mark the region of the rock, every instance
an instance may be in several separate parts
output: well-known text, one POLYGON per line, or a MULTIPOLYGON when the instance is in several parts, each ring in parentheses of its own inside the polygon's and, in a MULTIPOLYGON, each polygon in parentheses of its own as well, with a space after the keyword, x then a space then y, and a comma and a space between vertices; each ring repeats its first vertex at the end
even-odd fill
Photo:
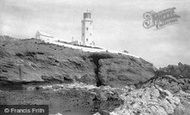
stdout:
POLYGON ((154 76, 154 72, 155 70, 152 64, 149 63, 141 59, 139 59, 132 57, 127 57, 119 58, 115 57, 117 58, 105 59, 100 59, 99 63, 100 63, 99 77, 103 82, 103 84, 113 86, 113 87, 129 85, 134 84, 141 82, 143 82, 154 76))
MULTIPOLYGON (((158 72, 155 73, 162 73, 162 75, 159 74, 158 76, 169 75, 173 76, 176 80, 177 79, 178 82, 177 83, 172 82, 173 87, 173 91, 175 88, 177 91, 182 89, 184 91, 189 92, 190 90, 190 83, 189 85, 190 79, 190 65, 179 63, 177 64, 179 65, 168 65, 167 67, 161 68, 160 68, 158 72)), ((171 83, 169 83, 170 85, 171 87, 171 83)))
POLYGON ((105 110, 103 110, 99 112, 100 114, 101 115, 110 115, 110 112, 105 110))
POLYGON ((155 69, 153 65, 140 58, 136 58, 131 56, 125 55, 120 55, 115 53, 103 52, 91 53, 93 52, 83 52, 82 50, 69 48, 62 46, 57 45, 43 42, 37 39, 18 39, 10 38, 6 36, 0 36, 0 72, 0 83, 5 81, 12 82, 20 81, 21 82, 31 82, 31 84, 34 82, 49 83, 51 80, 51 83, 66 83, 81 82, 94 85, 99 86, 105 85, 116 86, 120 84, 119 86, 124 86, 128 84, 134 84, 139 82, 144 81, 149 78, 154 76, 155 69))
MULTIPOLYGON (((0 104, 47 104, 50 108, 50 114, 54 114, 61 113, 59 114, 70 113, 84 115, 88 113, 93 114, 98 112, 104 115, 109 114, 124 103, 124 101, 120 96, 125 92, 132 91, 132 88, 126 88, 126 85, 133 85, 140 82, 143 82, 154 76, 155 68, 152 64, 140 58, 136 58, 132 56, 114 53, 104 52, 85 52, 79 49, 74 49, 44 42, 37 39, 16 39, 3 36, 0 36, 0 100, 0 104)), ((133 106, 138 108, 139 104, 134 104, 133 106)))
POLYGON ((180 99, 179 97, 175 96, 168 91, 166 90, 161 89, 160 87, 150 86, 152 87, 148 87, 134 90, 130 92, 127 92, 121 95, 122 99, 125 100, 124 105, 121 106, 109 114, 112 115, 141 115, 139 114, 146 115, 172 115, 179 106, 181 104, 180 99), (162 95, 165 94, 164 96, 162 95))
POLYGON ((171 75, 166 75, 162 74, 164 75, 157 75, 151 78, 145 82, 139 84, 135 84, 136 87, 141 88, 139 87, 144 87, 155 84, 159 86, 164 89, 168 90, 173 93, 176 93, 182 90, 186 92, 189 92, 190 86, 189 81, 190 83, 190 79, 188 78, 177 78, 171 75))
POLYGON ((178 64, 179 65, 169 65, 166 67, 160 68, 159 70, 164 72, 168 74, 169 75, 171 75, 177 78, 181 78, 182 77, 186 78, 190 78, 190 65, 184 64, 183 65, 180 61, 178 64))
POLYGON ((94 87, 88 85, 75 83, 75 84, 43 85, 37 87, 41 87, 37 90, 36 91, 34 87, 33 89, 35 90, 25 91, 21 90, 13 91, 6 91, 0 90, 0 104, 5 104, 9 105, 18 104, 35 104, 40 105, 42 104, 49 105, 49 108, 50 114, 55 114, 59 112, 60 114, 73 113, 81 113, 81 115, 89 115, 86 113, 93 114, 97 112, 102 112, 105 114, 107 110, 107 114, 108 113, 112 111, 116 108, 123 104, 123 102, 119 96, 116 91, 116 89, 105 89, 104 87, 100 88, 94 86, 94 87))
POLYGON ((98 112, 94 114, 92 115, 102 115, 98 112))
POLYGON ((7 39, 2 39, 0 45, 1 58, 0 61, 0 79, 2 80, 6 79, 13 82, 16 80, 23 81, 31 82, 36 81, 42 81, 46 82, 51 80, 51 82, 56 82, 58 83, 68 81, 73 81, 77 80, 89 84, 96 84, 94 69, 94 64, 89 60, 91 59, 85 58, 87 54, 88 53, 85 53, 80 50, 76 50, 69 48, 65 48, 64 46, 60 46, 52 44, 47 44, 42 41, 35 39, 25 39, 27 40, 11 39, 7 41, 5 40, 7 39))

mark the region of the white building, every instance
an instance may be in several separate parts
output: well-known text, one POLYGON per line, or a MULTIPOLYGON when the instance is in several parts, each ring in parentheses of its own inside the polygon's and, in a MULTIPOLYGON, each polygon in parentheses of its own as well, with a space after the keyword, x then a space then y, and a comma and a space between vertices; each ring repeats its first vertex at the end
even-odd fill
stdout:
POLYGON ((52 40, 53 40, 54 37, 46 33, 37 31, 36 34, 36 39, 40 39, 44 41, 48 42, 52 40))
POLYGON ((87 12, 84 12, 83 15, 83 20, 81 21, 82 23, 82 34, 81 39, 82 45, 89 46, 95 46, 95 42, 93 40, 93 26, 92 25, 93 21, 91 17, 91 14, 88 10, 87 12))

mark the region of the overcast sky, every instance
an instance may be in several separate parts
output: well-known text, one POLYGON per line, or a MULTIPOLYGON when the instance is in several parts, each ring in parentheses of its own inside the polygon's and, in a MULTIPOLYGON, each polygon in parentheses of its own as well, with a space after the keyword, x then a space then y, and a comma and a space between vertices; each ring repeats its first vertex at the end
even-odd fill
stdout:
POLYGON ((0 0, 0 33, 22 38, 34 37, 37 30, 43 31, 61 39, 67 41, 71 41, 72 37, 77 40, 80 40, 81 36, 81 25, 82 13, 88 9, 92 12, 94 31, 94 40, 98 46, 103 47, 108 49, 119 50, 126 50, 135 55, 139 56, 152 63, 157 67, 161 67, 165 66, 169 64, 176 64, 179 62, 190 64, 190 0, 120 0, 0 0), (171 7, 176 7, 175 13, 181 16, 177 24, 169 25, 162 29, 158 30, 154 28, 148 29, 143 28, 142 24, 144 20, 142 16, 145 12, 153 10, 157 12, 171 7))

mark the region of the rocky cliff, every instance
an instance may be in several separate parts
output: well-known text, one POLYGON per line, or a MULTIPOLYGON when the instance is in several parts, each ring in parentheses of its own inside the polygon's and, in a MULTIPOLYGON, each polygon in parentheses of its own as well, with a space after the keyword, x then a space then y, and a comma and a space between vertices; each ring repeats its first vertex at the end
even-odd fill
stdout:
POLYGON ((152 64, 140 58, 136 58, 131 56, 106 52, 93 53, 91 52, 84 52, 79 49, 74 49, 66 47, 48 43, 35 39, 16 39, 9 37, 5 36, 1 36, 0 39, 0 82, 5 84, 12 83, 17 83, 21 82, 26 84, 35 83, 51 83, 72 83, 76 81, 81 82, 88 84, 92 84, 98 86, 104 85, 117 86, 124 86, 128 84, 132 84, 145 81, 150 78, 154 76, 155 68, 152 64))
POLYGON ((6 36, 0 36, 0 105, 3 104, 45 104, 49 105, 50 111, 50 115, 129 115, 190 115, 189 86, 189 66, 184 64, 179 64, 179 66, 169 66, 158 70, 150 63, 141 58, 137 58, 132 56, 119 53, 99 52, 85 52, 79 49, 74 49, 63 46, 47 43, 43 41, 35 39, 17 39, 6 36))
POLYGON ((177 78, 190 78, 190 65, 184 64, 183 65, 180 61, 178 64, 179 65, 169 65, 166 67, 160 68, 159 70, 171 75, 177 78))

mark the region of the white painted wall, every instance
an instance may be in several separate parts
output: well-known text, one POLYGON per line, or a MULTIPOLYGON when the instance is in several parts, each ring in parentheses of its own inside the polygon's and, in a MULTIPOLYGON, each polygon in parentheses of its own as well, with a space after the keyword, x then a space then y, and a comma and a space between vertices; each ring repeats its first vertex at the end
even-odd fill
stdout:
POLYGON ((81 21, 82 23, 82 36, 81 37, 82 45, 91 46, 95 46, 95 43, 93 39, 93 21, 91 17, 91 13, 90 12, 86 12, 83 14, 83 20, 81 21), (86 18, 84 15, 87 13, 89 13, 90 17, 87 16, 86 18))

